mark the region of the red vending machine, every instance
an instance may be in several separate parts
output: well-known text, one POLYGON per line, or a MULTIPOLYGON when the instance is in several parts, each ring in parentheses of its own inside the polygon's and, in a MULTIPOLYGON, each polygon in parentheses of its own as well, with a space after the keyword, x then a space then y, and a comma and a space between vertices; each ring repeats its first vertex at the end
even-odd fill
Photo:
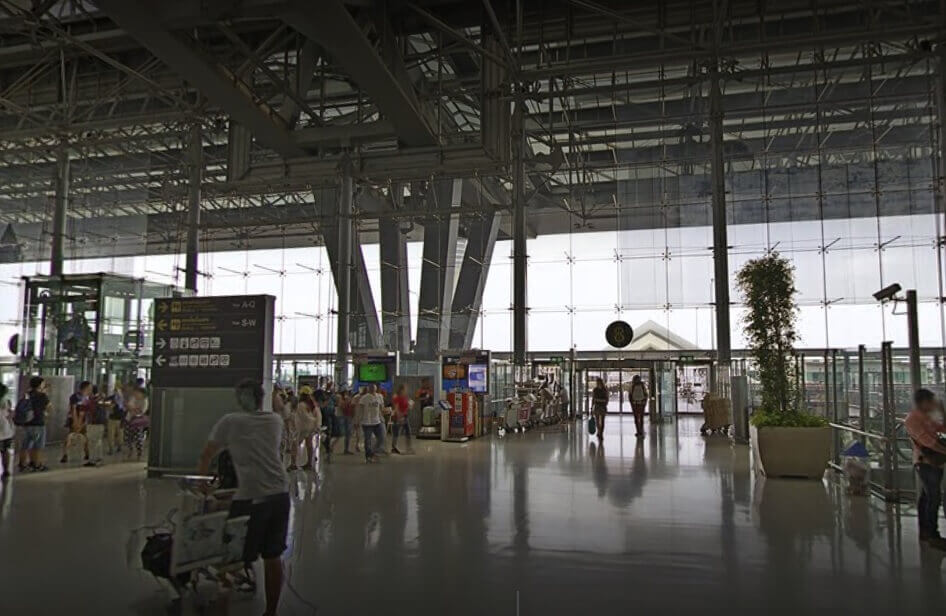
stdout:
POLYGON ((447 393, 447 401, 451 408, 449 415, 449 428, 447 441, 465 441, 474 435, 474 425, 476 409, 475 397, 472 393, 455 391, 447 393))

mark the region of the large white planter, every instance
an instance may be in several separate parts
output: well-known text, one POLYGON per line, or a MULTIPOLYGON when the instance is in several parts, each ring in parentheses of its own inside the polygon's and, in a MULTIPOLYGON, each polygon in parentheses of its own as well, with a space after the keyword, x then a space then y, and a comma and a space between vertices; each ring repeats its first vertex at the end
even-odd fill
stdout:
POLYGON ((818 479, 822 478, 831 454, 831 427, 765 427, 759 428, 752 426, 750 430, 751 445, 757 468, 768 477, 788 477, 818 479))

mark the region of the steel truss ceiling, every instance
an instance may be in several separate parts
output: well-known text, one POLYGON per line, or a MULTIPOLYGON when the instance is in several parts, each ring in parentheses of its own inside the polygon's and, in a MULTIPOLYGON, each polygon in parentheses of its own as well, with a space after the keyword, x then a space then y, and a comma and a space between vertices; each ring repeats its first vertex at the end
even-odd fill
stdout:
MULTIPOLYGON (((521 92, 527 108, 525 127, 532 152, 527 167, 531 184, 530 227, 535 234, 616 227, 627 210, 665 207, 668 189, 681 209, 689 203, 683 187, 708 174, 707 70, 714 65, 722 69, 725 155, 732 182, 762 170, 855 165, 880 160, 903 169, 938 152, 936 100, 944 19, 939 1, 744 0, 631 3, 615 0, 551 0, 526 2, 520 18, 512 1, 322 2, 317 15, 308 1, 282 0, 122 2, 117 0, 0 1, 0 218, 40 251, 52 207, 57 149, 67 146, 73 158, 69 214, 77 230, 99 225, 101 237, 71 238, 76 242, 107 244, 124 232, 130 251, 177 251, 180 247, 187 190, 186 142, 192 124, 200 124, 204 150, 204 240, 214 247, 273 245, 271 239, 285 233, 289 245, 310 243, 317 234, 323 205, 314 201, 312 187, 334 184, 342 153, 352 156, 363 195, 358 213, 363 231, 373 233, 378 216, 421 217, 423 184, 438 177, 491 178, 498 190, 482 191, 468 209, 505 207, 510 165, 506 135, 514 93, 521 92), (393 189, 407 195, 401 210, 377 207, 393 189)), ((701 224, 699 216, 674 215, 672 224, 701 224)))

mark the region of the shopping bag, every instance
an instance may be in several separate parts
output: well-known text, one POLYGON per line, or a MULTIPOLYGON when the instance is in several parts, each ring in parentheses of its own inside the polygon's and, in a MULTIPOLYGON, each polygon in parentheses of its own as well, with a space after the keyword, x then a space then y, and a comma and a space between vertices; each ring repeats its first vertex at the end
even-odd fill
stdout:
POLYGON ((596 432, 596 421, 594 416, 593 416, 589 418, 588 423, 588 430, 589 434, 594 435, 596 432))

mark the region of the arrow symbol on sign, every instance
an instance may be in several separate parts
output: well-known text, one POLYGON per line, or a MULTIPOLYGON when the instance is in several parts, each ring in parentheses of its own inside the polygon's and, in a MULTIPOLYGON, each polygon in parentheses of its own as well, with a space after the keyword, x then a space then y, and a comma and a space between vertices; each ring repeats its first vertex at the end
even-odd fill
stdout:
POLYGON ((166 364, 166 359, 164 355, 159 355, 155 357, 155 362, 157 366, 162 367, 166 364))
POLYGON ((157 324, 157 328, 159 331, 163 331, 167 329, 167 325, 166 321, 163 320, 159 320, 157 324))
POLYGON ((165 303, 159 303, 158 306, 159 312, 164 313, 168 312, 168 305, 165 303))
POLYGON ((160 338, 156 340, 156 345, 158 348, 163 350, 166 346, 168 342, 164 339, 160 338))

